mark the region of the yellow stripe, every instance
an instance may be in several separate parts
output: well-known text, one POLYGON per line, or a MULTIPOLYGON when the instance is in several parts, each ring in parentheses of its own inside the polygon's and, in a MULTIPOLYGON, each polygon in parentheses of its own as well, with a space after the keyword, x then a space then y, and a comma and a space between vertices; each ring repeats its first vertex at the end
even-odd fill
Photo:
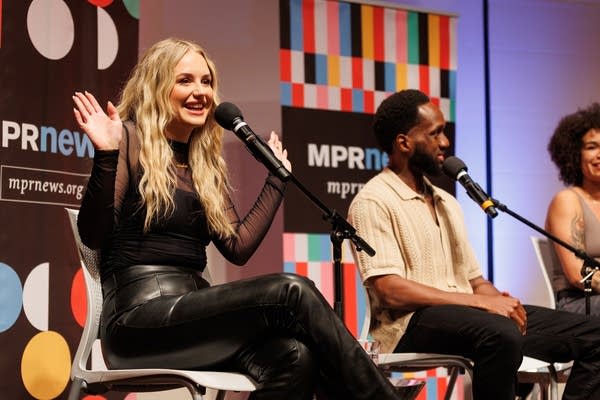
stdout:
POLYGON ((327 55, 328 69, 328 85, 333 86, 340 87, 340 60, 338 55, 327 55))
POLYGON ((406 82, 408 81, 407 76, 407 67, 406 63, 397 63, 396 66, 396 90, 399 91, 407 88, 408 83, 406 82))

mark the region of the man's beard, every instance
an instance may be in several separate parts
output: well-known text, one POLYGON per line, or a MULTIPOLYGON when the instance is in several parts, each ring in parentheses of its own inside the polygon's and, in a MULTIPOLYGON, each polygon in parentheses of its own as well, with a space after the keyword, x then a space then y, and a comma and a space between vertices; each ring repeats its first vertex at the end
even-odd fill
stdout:
POLYGON ((416 144, 415 151, 409 160, 409 167, 411 171, 432 176, 440 176, 442 173, 441 165, 436 159, 424 150, 424 146, 420 144, 416 144))

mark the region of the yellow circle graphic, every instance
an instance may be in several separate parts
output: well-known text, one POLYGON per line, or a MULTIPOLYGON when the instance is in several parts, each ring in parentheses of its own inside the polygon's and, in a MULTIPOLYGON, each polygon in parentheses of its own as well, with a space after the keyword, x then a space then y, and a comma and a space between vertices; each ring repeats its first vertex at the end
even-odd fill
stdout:
POLYGON ((43 400, 56 398, 63 392, 70 378, 71 360, 70 351, 67 343, 61 335, 52 331, 46 331, 39 333, 31 338, 24 350, 21 365, 21 374, 24 385, 27 391, 36 399, 43 400))

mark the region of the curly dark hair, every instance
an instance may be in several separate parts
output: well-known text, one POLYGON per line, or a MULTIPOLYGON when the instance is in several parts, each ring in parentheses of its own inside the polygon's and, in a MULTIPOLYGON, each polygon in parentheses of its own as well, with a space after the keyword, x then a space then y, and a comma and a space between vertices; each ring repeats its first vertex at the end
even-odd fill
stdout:
POLYGON ((559 179, 566 185, 573 185, 580 186, 583 181, 583 177, 581 169, 581 162, 582 138, 589 130, 593 129, 600 130, 600 104, 594 102, 586 108, 580 109, 575 113, 564 116, 559 122, 551 138, 547 148, 550 154, 552 160, 559 170, 559 179))
POLYGON ((388 154, 391 154, 394 141, 398 134, 402 133, 406 133, 418 123, 418 107, 429 102, 429 97, 421 91, 413 89, 405 89, 391 95, 380 104, 376 112, 373 123, 373 130, 377 141, 380 148, 388 154))

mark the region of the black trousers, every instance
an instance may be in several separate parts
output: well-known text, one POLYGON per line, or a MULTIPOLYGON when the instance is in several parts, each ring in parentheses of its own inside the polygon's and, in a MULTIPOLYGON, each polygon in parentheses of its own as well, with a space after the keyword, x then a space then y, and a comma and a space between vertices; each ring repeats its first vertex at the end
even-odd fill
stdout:
POLYGON ((474 360, 474 375, 473 390, 475 400, 513 400, 515 396, 516 373, 524 355, 547 361, 560 362, 575 361, 563 395, 563 400, 588 399, 600 399, 600 319, 594 317, 590 318, 577 314, 534 306, 525 306, 528 319, 526 335, 521 335, 513 321, 505 317, 470 307, 447 305, 428 307, 417 311, 410 320, 407 331, 396 348, 395 352, 432 352, 461 355, 474 360))
POLYGON ((211 369, 242 372, 249 375, 259 383, 259 389, 249 397, 254 400, 310 400, 317 389, 329 399, 400 399, 394 388, 380 372, 310 280, 291 274, 274 274, 211 287, 193 271, 163 266, 136 266, 103 280, 105 298, 101 334, 105 359, 112 368, 156 367, 186 369, 211 369))

